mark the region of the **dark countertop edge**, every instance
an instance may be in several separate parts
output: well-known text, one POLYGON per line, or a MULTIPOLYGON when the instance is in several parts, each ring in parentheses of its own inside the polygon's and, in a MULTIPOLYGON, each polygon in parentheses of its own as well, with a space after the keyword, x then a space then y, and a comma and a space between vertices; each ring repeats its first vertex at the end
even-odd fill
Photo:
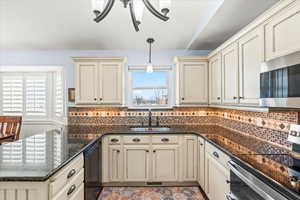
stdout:
POLYGON ((98 141, 103 137, 101 136, 97 136, 97 138, 96 138, 86 145, 79 151, 56 168, 51 171, 46 175, 41 177, 5 177, 1 178, 0 176, 0 182, 42 182, 46 181, 52 176, 68 164, 75 158, 82 153, 88 148, 92 145, 98 141))
POLYGON ((292 200, 299 200, 300 198, 299 194, 296 193, 289 189, 272 179, 268 177, 258 170, 254 168, 250 165, 244 161, 240 159, 209 139, 199 132, 193 131, 178 130, 162 131, 133 131, 127 130, 125 131, 109 131, 99 136, 93 140, 70 158, 64 162, 58 167, 50 172, 44 177, 10 177, 0 178, 0 182, 33 182, 46 181, 57 172, 69 163, 80 154, 85 151, 85 150, 96 142, 102 139, 102 137, 109 135, 122 134, 122 135, 131 134, 149 135, 154 134, 152 135, 158 134, 162 135, 165 134, 192 134, 200 137, 204 139, 211 144, 223 152, 243 167, 248 170, 258 178, 264 182, 273 189, 281 194, 286 197, 292 200))

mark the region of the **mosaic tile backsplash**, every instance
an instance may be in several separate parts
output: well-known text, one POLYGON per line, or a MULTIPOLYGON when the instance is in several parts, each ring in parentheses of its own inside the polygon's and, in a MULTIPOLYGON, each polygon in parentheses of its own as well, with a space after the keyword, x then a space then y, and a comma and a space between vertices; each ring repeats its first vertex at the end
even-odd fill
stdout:
MULTIPOLYGON (((258 138, 276 144, 290 148, 290 145, 287 141, 288 133, 291 124, 299 124, 299 113, 295 111, 265 112, 257 112, 234 110, 214 108, 198 107, 193 107, 189 108, 175 108, 171 110, 152 111, 152 124, 167 125, 216 125, 258 138)), ((127 108, 85 108, 69 107, 68 125, 123 125, 132 126, 147 125, 148 121, 148 111, 131 110, 127 110, 127 108)))

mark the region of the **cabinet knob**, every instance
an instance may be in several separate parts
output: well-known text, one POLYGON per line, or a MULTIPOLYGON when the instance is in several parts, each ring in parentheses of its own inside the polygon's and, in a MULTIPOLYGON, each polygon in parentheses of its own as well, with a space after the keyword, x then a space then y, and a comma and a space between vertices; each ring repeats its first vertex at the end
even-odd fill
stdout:
POLYGON ((68 196, 72 194, 75 190, 76 189, 76 185, 74 183, 69 189, 67 193, 68 196))
POLYGON ((102 99, 104 98, 99 98, 100 101, 104 100, 102 99))
POLYGON ((238 97, 233 97, 234 100, 238 99, 236 98, 238 97))
POLYGON ((120 153, 120 150, 115 151, 118 153, 120 153))
POLYGON ((203 146, 203 143, 200 143, 200 146, 203 146))
POLYGON ((149 151, 150 150, 146 150, 147 154, 149 151))
POLYGON ((220 100, 221 98, 222 97, 217 97, 217 100, 220 100))
POLYGON ((244 97, 239 97, 239 99, 244 99, 244 97))
POLYGON ((182 96, 182 100, 185 100, 184 96, 183 98, 182 96))
POLYGON ((94 98, 94 101, 97 101, 97 98, 94 98))
POLYGON ((139 138, 135 138, 131 141, 136 142, 140 142, 140 139, 139 138))
POLYGON ((153 153, 156 153, 156 150, 153 150, 153 153))

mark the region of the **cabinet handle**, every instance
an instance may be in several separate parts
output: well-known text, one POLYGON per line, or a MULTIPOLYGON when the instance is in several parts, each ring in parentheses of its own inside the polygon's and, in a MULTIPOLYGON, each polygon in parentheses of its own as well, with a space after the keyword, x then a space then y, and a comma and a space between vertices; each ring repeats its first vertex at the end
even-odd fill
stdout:
POLYGON ((131 141, 136 142, 140 142, 140 139, 139 138, 135 138, 131 141))
POLYGON ((77 170, 74 169, 70 170, 70 171, 67 176, 67 179, 69 179, 77 172, 75 171, 77 170))
POLYGON ((119 142, 119 140, 115 138, 114 138, 110 140, 112 141, 111 142, 115 143, 119 142))
POLYGON ((162 138, 161 141, 164 142, 169 142, 169 139, 167 138, 162 138))
POLYGON ((67 193, 68 196, 72 194, 75 190, 76 189, 76 185, 74 183, 69 189, 67 193))
POLYGON ((219 158, 219 154, 217 152, 213 152, 213 155, 217 158, 219 158))

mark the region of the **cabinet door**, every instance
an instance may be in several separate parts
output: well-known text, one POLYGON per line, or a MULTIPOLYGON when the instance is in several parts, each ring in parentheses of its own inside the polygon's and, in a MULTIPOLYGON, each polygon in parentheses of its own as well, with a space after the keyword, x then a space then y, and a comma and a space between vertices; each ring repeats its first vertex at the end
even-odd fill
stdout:
POLYGON ((295 1, 295 2, 275 16, 270 22, 270 23, 266 25, 266 59, 268 60, 296 52, 300 50, 300 36, 299 38, 300 32, 300 1, 295 1))
POLYGON ((208 103, 208 66, 206 62, 197 63, 183 63, 181 64, 180 73, 180 103, 183 104, 203 104, 208 103))
POLYGON ((219 54, 210 59, 209 64, 210 83, 210 103, 213 104, 219 104, 221 103, 222 87, 222 74, 221 55, 219 54))
POLYGON ((123 158, 122 153, 121 146, 117 145, 119 146, 110 145, 109 148, 109 177, 110 181, 114 182, 117 181, 122 181, 123 177, 123 158))
POLYGON ((124 148, 124 169, 125 181, 140 181, 144 182, 149 180, 149 169, 150 165, 149 158, 150 149, 149 146, 143 146, 131 145, 133 146, 126 145, 124 148))
POLYGON ((98 92, 97 76, 98 66, 97 62, 78 62, 80 63, 76 63, 76 94, 75 92, 76 97, 75 98, 76 104, 95 104, 99 103, 98 92))
POLYGON ((197 137, 195 136, 184 136, 183 146, 183 154, 182 158, 183 168, 183 180, 186 181, 196 181, 197 179, 197 137))
POLYGON ((201 188, 204 190, 205 186, 205 142, 203 138, 199 137, 198 138, 198 178, 198 182, 201 188))
POLYGON ((231 185, 227 184, 227 180, 229 180, 230 173, 229 169, 226 168, 215 160, 211 155, 207 153, 206 156, 206 165, 205 170, 206 168, 205 190, 206 194, 210 200, 226 200, 226 195, 230 193, 230 186, 231 185))
POLYGON ((170 146, 164 145, 158 145, 153 147, 152 163, 153 167, 153 172, 152 177, 154 181, 177 181, 178 179, 178 146, 176 145, 168 145, 170 146))
POLYGON ((238 47, 237 43, 234 43, 222 51, 222 55, 223 75, 223 103, 228 104, 233 104, 238 103, 238 47))
POLYGON ((100 66, 101 66, 99 71, 100 91, 99 89, 100 95, 99 93, 101 103, 104 104, 122 104, 122 80, 123 82, 122 75, 122 64, 120 63, 101 63, 100 66))
POLYGON ((239 84, 239 102, 242 104, 258 104, 260 95, 260 74, 261 64, 263 52, 263 37, 261 29, 257 29, 249 33, 240 39, 239 44, 239 84))

